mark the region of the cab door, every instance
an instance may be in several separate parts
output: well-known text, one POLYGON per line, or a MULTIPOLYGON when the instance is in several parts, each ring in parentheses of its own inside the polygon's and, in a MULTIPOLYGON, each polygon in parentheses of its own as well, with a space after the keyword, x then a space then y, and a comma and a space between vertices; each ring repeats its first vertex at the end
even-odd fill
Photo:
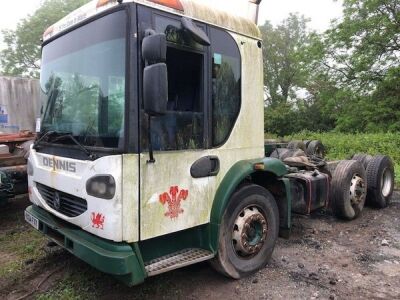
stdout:
MULTIPOLYGON (((181 27, 180 17, 143 7, 139 7, 138 11, 140 32, 144 32, 149 27, 159 33, 165 33, 168 47, 167 53, 168 85, 168 109, 165 115, 151 118, 151 138, 155 162, 149 162, 149 146, 148 135, 149 121, 141 104, 140 121, 140 143, 141 147, 140 166, 140 239, 144 240, 208 223, 212 202, 210 195, 209 177, 218 173, 219 162, 217 157, 210 156, 206 146, 208 135, 208 112, 207 102, 208 92, 207 75, 210 71, 208 67, 208 48, 197 43, 184 33, 181 27)), ((206 32, 206 26, 201 24, 196 25, 206 32)))

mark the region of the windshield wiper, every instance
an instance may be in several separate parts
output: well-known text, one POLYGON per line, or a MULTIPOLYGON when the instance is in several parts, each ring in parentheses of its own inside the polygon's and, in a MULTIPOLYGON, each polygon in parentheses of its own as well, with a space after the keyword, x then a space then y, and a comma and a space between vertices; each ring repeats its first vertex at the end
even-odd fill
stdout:
POLYGON ((39 144, 41 142, 47 137, 49 137, 51 135, 57 133, 54 131, 50 130, 46 132, 43 135, 35 141, 33 145, 33 148, 36 149, 36 148, 39 144))
POLYGON ((79 142, 78 142, 72 134, 68 133, 55 138, 50 142, 56 142, 67 138, 71 140, 87 155, 89 159, 95 160, 98 157, 90 151, 84 146, 79 142))

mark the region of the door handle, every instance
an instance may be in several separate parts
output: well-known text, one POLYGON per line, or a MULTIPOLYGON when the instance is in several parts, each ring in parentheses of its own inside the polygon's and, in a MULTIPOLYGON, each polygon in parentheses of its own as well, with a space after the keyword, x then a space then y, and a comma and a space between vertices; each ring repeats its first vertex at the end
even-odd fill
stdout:
POLYGON ((193 178, 198 178, 209 177, 218 175, 218 174, 220 170, 220 162, 218 157, 216 156, 205 156, 196 161, 191 167, 190 171, 193 178))
POLYGON ((220 162, 218 157, 214 156, 210 156, 209 158, 211 162, 211 166, 209 176, 214 176, 218 175, 220 168, 220 162))

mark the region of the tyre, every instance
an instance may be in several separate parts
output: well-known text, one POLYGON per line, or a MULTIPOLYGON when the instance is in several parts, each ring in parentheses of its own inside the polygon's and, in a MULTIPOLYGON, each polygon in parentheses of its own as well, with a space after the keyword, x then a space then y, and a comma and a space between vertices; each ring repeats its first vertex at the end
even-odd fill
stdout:
POLYGON ((339 218, 350 220, 357 218, 360 214, 365 204, 367 192, 367 186, 366 171, 359 161, 351 160, 346 160, 340 162, 333 173, 331 184, 331 204, 334 214, 339 218))
POLYGON ((305 152, 303 150, 299 149, 295 150, 292 150, 291 155, 288 157, 293 157, 306 156, 305 152))
POLYGON ((354 154, 351 159, 353 160, 357 160, 358 161, 363 165, 366 170, 368 165, 368 164, 371 160, 373 157, 371 155, 363 154, 354 154))
POLYGON ((290 150, 286 148, 277 148, 271 153, 270 157, 280 159, 282 160, 288 156, 286 155, 290 155, 290 150))
POLYGON ((306 148, 306 150, 308 146, 311 141, 312 140, 304 140, 303 143, 305 144, 306 148))
POLYGON ((306 151, 306 145, 301 141, 293 141, 289 142, 289 143, 287 148, 291 150, 295 150, 300 149, 304 151, 306 151))
POLYGON ((214 269, 226 276, 237 279, 247 276, 257 271, 265 266, 271 257, 278 236, 279 226, 279 213, 277 205, 274 198, 270 192, 260 186, 251 184, 244 186, 233 194, 225 211, 223 217, 220 227, 218 243, 218 251, 217 256, 210 262, 214 269))
POLYGON ((390 202, 394 187, 394 169, 393 164, 391 160, 388 156, 379 155, 373 157, 368 164, 366 172, 367 174, 368 189, 367 198, 367 203, 372 206, 376 207, 381 208, 387 207, 390 202))
POLYGON ((306 152, 308 156, 316 156, 320 158, 324 158, 326 153, 324 145, 319 141, 317 140, 313 140, 308 144, 306 152))

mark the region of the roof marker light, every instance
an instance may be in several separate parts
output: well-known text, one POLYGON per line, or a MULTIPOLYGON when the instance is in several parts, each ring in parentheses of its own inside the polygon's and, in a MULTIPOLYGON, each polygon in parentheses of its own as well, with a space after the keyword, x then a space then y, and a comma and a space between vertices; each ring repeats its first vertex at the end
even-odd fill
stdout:
POLYGON ((98 0, 96 7, 97 8, 99 8, 113 2, 117 2, 117 0, 98 0))
POLYGON ((43 38, 45 38, 49 35, 52 35, 53 31, 54 33, 54 28, 55 27, 51 26, 50 27, 46 29, 43 35, 43 38))
POLYGON ((255 163, 253 166, 254 170, 258 170, 262 171, 260 170, 265 170, 265 164, 263 163, 255 163))
POLYGON ((182 4, 181 4, 180 0, 148 0, 154 3, 169 7, 180 11, 184 11, 182 4))

